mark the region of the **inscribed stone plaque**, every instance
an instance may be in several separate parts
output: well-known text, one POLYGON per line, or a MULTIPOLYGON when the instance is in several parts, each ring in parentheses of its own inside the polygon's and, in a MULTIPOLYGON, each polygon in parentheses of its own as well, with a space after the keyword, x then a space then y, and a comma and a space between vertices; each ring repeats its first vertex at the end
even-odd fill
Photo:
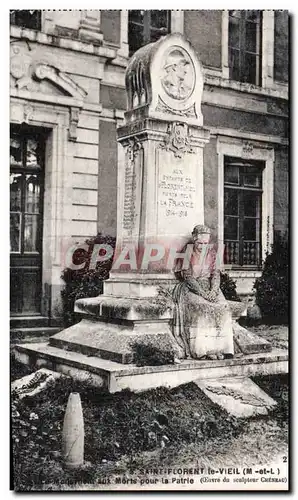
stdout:
POLYGON ((185 234, 187 228, 191 227, 200 221, 203 216, 203 212, 201 209, 201 203, 199 189, 199 179, 201 176, 202 165, 198 164, 198 157, 193 154, 188 154, 187 157, 179 158, 170 152, 162 150, 158 150, 157 201, 157 223, 159 235, 181 235, 185 234))
POLYGON ((140 202, 142 179, 142 170, 141 166, 142 162, 143 152, 139 143, 134 143, 132 142, 127 149, 126 161, 125 164, 124 185, 123 187, 124 191, 122 215, 123 241, 130 241, 138 236, 139 231, 140 209, 140 202))

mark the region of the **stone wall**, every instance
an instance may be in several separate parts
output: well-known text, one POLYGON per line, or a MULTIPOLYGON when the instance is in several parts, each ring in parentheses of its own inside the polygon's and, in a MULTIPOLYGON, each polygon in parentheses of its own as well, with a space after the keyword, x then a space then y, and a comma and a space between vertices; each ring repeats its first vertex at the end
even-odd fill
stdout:
POLYGON ((103 33, 105 41, 115 44, 119 46, 120 44, 120 24, 121 20, 120 15, 121 14, 120 10, 101 10, 101 22, 100 24, 102 33, 103 33))
POLYGON ((274 177, 274 230, 284 234, 288 230, 289 210, 289 201, 288 197, 289 185, 289 163, 288 152, 286 148, 277 148, 275 152, 274 177))
MULTIPOLYGON (((48 208, 45 224, 47 235, 44 259, 46 264, 43 287, 54 290, 55 296, 48 301, 56 304, 59 293, 61 269, 63 265, 57 249, 61 246, 54 238, 68 238, 81 242, 101 231, 116 235, 117 161, 116 127, 121 121, 126 105, 124 78, 127 61, 125 54, 125 33, 127 29, 127 14, 118 10, 105 10, 98 13, 75 11, 43 11, 43 28, 41 33, 12 26, 11 35, 12 47, 16 44, 21 46, 23 61, 46 61, 69 78, 86 92, 76 121, 70 124, 71 107, 78 102, 66 91, 45 79, 39 82, 29 80, 33 87, 16 88, 12 77, 15 106, 34 105, 32 124, 40 127, 42 123, 53 131, 48 140, 46 173, 47 199, 48 208), (82 39, 80 29, 83 19, 89 15, 102 33, 92 42, 82 39), (65 172, 59 172, 55 186, 51 177, 53 168, 64 168, 65 172), (68 140, 70 126, 75 128, 76 139, 68 140), (54 206, 56 194, 60 205, 54 206), (59 160, 59 156, 64 155, 63 162, 59 160)), ((222 40, 222 10, 201 11, 184 11, 184 34, 194 47, 205 68, 205 80, 202 109, 205 126, 213 128, 212 134, 218 134, 220 130, 226 130, 232 136, 256 134, 264 144, 268 136, 269 146, 275 148, 274 224, 276 230, 283 231, 287 228, 288 211, 288 163, 286 147, 279 146, 287 136, 287 101, 277 90, 245 88, 237 82, 231 82, 213 74, 220 75, 223 55, 222 40)), ((204 150, 204 182, 205 222, 216 232, 218 224, 218 179, 216 141, 214 136, 204 150)), ((282 84, 288 80, 288 55, 287 13, 276 11, 275 26, 274 78, 282 84)))
MULTIPOLYGON (((62 284, 60 277, 62 269, 67 265, 66 253, 73 241, 81 242, 97 234, 98 220, 99 144, 99 122, 102 111, 100 100, 100 85, 107 53, 105 49, 98 48, 97 54, 90 53, 90 44, 54 37, 27 30, 27 35, 18 27, 11 27, 11 124, 25 124, 37 127, 45 127, 48 131, 46 147, 43 240, 42 300, 43 306, 42 313, 46 315, 50 309, 51 317, 60 315, 60 292, 62 284), (39 73, 35 69, 44 64, 39 73), (71 43, 69 48, 60 45, 71 43), (24 41, 25 34, 29 40, 24 41)), ((112 132, 109 138, 116 144, 115 123, 112 132)), ((110 160, 108 154, 106 159, 102 157, 103 162, 110 160)))
POLYGON ((202 110, 204 118, 204 125, 212 127, 228 127, 239 131, 270 135, 281 137, 287 137, 288 129, 288 125, 287 118, 275 116, 265 113, 254 113, 242 111, 235 109, 226 109, 222 107, 203 104, 202 106, 202 110))
POLYGON ((116 130, 116 122, 100 120, 99 127, 99 149, 100 153, 99 158, 99 172, 98 195, 98 231, 109 235, 116 236, 117 216, 117 153, 116 130))
POLYGON ((72 221, 71 225, 72 237, 81 240, 86 237, 95 236, 97 231, 97 208, 98 198, 97 194, 99 178, 98 173, 98 168, 99 146, 98 142, 99 126, 99 118, 95 115, 83 114, 79 122, 77 143, 75 145, 73 160, 73 180, 72 203, 72 221))
POLYGON ((77 31, 81 17, 81 11, 79 10, 56 10, 54 11, 48 11, 52 14, 52 18, 55 24, 55 26, 57 26, 65 28, 70 28, 77 31))
POLYGON ((275 11, 275 21, 274 26, 275 30, 274 39, 274 79, 281 82, 288 82, 289 62, 289 16, 288 11, 275 11))
POLYGON ((184 35, 191 43, 196 51, 198 56, 203 64, 210 67, 221 68, 222 35, 222 11, 218 10, 186 10, 184 13, 184 35))
POLYGON ((212 229, 213 236, 216 238, 217 234, 218 220, 218 164, 216 146, 216 138, 211 138, 209 143, 204 147, 204 210, 205 224, 212 229))
POLYGON ((111 109, 117 109, 126 110, 126 98, 125 89, 109 85, 101 84, 101 102, 104 108, 111 109))

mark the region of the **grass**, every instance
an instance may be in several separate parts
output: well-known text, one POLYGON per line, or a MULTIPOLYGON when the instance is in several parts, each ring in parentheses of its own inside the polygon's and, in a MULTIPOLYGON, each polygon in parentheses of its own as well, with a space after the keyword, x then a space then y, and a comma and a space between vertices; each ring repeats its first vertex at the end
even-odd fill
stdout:
MULTIPOLYGON (((81 490, 104 489, 110 486, 98 484, 100 478, 130 473, 138 474, 139 469, 148 466, 198 465, 227 466, 272 458, 279 453, 287 453, 287 419, 288 413, 287 380, 285 376, 256 378, 257 383, 278 402, 277 408, 267 417, 260 417, 248 420, 235 419, 209 400, 195 384, 187 384, 174 389, 160 388, 137 394, 126 391, 112 395, 93 388, 87 383, 82 384, 66 378, 59 379, 44 392, 32 399, 27 398, 21 401, 12 396, 12 423, 14 486, 16 491, 69 490, 81 490), (64 469, 60 451, 63 420, 67 402, 70 392, 79 392, 81 396, 85 426, 85 459, 90 465, 74 472, 70 472, 64 469)), ((29 369, 12 360, 12 380, 28 373, 29 369)))

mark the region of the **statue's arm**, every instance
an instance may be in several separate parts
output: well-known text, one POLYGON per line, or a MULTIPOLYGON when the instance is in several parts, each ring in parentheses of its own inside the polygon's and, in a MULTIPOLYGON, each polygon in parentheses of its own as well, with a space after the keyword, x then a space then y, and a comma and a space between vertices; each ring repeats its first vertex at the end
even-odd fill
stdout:
POLYGON ((218 294, 220 290, 220 270, 218 269, 216 269, 212 275, 211 278, 211 289, 214 293, 218 294))
POLYGON ((184 280, 189 290, 193 293, 200 296, 206 300, 212 302, 216 301, 217 295, 212 290, 208 291, 204 288, 201 286, 200 281, 192 277, 188 277, 188 278, 184 280))
POLYGON ((198 295, 203 296, 204 292, 198 280, 192 277, 192 276, 188 276, 184 279, 187 286, 190 291, 198 295))

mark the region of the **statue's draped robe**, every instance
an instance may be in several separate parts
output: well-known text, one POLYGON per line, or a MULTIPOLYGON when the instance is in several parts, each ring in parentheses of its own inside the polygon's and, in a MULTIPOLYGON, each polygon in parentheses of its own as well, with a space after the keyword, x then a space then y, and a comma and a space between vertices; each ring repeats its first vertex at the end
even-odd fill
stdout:
POLYGON ((216 251, 210 251, 193 252, 193 256, 188 269, 182 269, 182 261, 178 262, 175 271, 176 277, 180 280, 173 291, 174 309, 173 333, 181 352, 181 358, 200 358, 207 355, 234 354, 233 341, 232 316, 229 306, 220 289, 220 272, 216 264, 216 251))

